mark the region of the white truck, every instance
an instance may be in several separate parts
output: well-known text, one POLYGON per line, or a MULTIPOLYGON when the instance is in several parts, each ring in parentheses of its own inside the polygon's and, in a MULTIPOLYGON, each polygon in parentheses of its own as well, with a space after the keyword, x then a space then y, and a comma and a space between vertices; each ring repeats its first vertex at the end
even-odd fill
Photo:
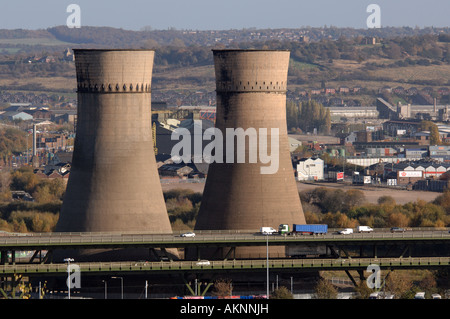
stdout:
POLYGON ((365 232, 371 232, 374 230, 371 227, 367 226, 357 226, 357 231, 358 233, 365 232))
POLYGON ((262 233, 260 234, 266 235, 270 235, 278 233, 278 230, 273 228, 274 227, 261 227, 260 232, 262 233))

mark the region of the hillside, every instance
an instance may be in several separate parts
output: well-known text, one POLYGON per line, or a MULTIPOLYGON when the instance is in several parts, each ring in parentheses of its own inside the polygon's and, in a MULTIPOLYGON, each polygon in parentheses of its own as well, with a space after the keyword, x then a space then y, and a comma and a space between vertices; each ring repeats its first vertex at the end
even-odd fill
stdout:
MULTIPOLYGON (((197 103, 195 99, 183 100, 186 96, 198 91, 213 92, 215 84, 211 48, 222 48, 289 49, 291 53, 289 76, 288 98, 301 99, 313 89, 348 87, 360 87, 358 94, 337 94, 336 97, 348 105, 367 105, 373 103, 383 87, 400 87, 433 88, 450 87, 450 28, 437 29, 385 28, 374 30, 360 30, 344 28, 318 28, 263 30, 256 29, 209 31, 181 30, 150 30, 134 31, 104 27, 84 27, 80 29, 68 29, 65 25, 41 30, 0 30, 0 91, 38 91, 68 94, 75 92, 75 70, 73 62, 62 60, 62 52, 68 48, 150 48, 156 50, 153 83, 155 97, 167 100, 166 94, 171 94, 170 103, 197 103), (56 57, 53 62, 37 63, 44 56, 56 57)), ((439 96, 440 103, 450 103, 448 95, 439 96)), ((339 103, 326 97, 319 100, 325 104, 339 103)))

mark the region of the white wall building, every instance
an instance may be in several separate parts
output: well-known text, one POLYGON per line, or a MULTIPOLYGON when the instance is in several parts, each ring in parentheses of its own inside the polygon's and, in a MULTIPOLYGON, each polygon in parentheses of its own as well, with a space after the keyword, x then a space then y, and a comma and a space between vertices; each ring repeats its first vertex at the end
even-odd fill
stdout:
POLYGON ((297 165, 297 178, 299 181, 316 180, 324 180, 324 161, 319 158, 313 159, 315 158, 302 158, 297 165))

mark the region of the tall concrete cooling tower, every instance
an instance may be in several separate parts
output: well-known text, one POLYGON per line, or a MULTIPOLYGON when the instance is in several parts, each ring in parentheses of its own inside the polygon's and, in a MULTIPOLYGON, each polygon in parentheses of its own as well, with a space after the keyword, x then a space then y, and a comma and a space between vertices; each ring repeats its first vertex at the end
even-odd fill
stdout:
POLYGON ((151 85, 154 51, 148 50, 90 50, 74 49, 77 78, 78 108, 77 127, 71 171, 59 219, 55 232, 145 232, 172 233, 157 170, 153 144, 151 121, 151 85))
MULTIPOLYGON (((267 129, 268 154, 279 154, 271 160, 279 162, 276 170, 263 173, 261 168, 270 166, 263 162, 260 153, 255 163, 250 163, 251 152, 257 153, 255 144, 250 145, 250 139, 247 140, 245 151, 245 163, 238 163, 237 158, 232 164, 228 159, 210 164, 200 209, 195 230, 244 230, 259 231, 260 226, 278 228, 279 224, 306 223, 297 188, 289 150, 286 119, 286 99, 287 77, 290 53, 286 51, 254 50, 213 50, 215 68, 217 101, 216 118, 216 128, 223 132, 224 150, 230 139, 226 138, 226 130, 241 128, 246 131, 253 128, 259 133, 258 139, 262 138, 261 129, 267 129), (271 143, 272 129, 278 129, 278 145, 271 143)), ((254 248, 236 248, 234 257, 266 257, 266 247, 262 249, 254 248)), ((270 255, 284 255, 284 249, 271 248, 270 255)), ((234 152, 236 153, 238 145, 237 138, 233 137, 235 144, 234 152)))

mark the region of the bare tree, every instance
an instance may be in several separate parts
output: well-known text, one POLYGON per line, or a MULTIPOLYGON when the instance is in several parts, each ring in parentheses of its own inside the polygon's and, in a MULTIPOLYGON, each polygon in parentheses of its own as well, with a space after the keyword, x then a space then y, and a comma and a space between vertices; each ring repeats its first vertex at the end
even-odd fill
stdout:
POLYGON ((335 286, 331 284, 328 280, 322 279, 321 278, 315 288, 315 294, 317 299, 337 299, 338 292, 335 286))
POLYGON ((218 279, 220 280, 216 280, 213 287, 212 295, 215 296, 230 296, 232 293, 232 287, 231 280, 227 279, 218 279))

